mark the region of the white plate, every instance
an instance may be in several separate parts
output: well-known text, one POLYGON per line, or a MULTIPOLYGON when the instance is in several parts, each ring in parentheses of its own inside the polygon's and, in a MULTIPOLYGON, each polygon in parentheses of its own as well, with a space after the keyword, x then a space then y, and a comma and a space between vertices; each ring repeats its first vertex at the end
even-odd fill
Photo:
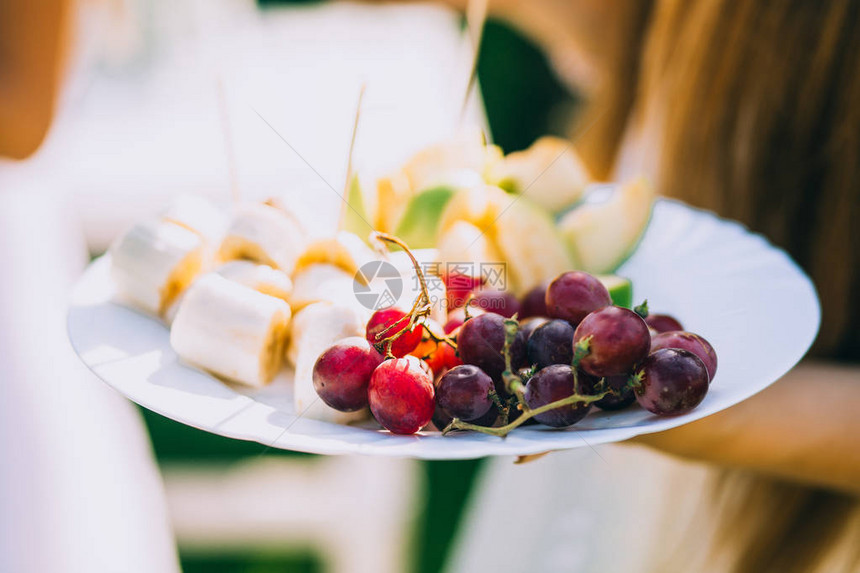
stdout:
POLYGON ((495 455, 520 455, 625 440, 639 434, 660 431, 685 424, 736 404, 772 384, 800 360, 816 337, 821 313, 813 284, 787 255, 737 224, 664 199, 656 204, 652 222, 636 254, 618 272, 633 279, 636 301, 647 297, 651 310, 674 313, 688 329, 707 337, 718 353, 720 368, 703 403, 689 414, 671 418, 658 418, 634 406, 618 413, 595 410, 575 426, 560 431, 535 426, 517 429, 505 439, 476 433, 459 433, 443 437, 437 431, 402 437, 371 427, 350 427, 297 417, 291 407, 289 373, 284 373, 269 387, 256 391, 230 385, 180 362, 170 346, 168 329, 158 321, 112 302, 113 291, 106 257, 91 264, 74 291, 68 319, 69 338, 80 357, 97 376, 136 403, 185 424, 227 437, 256 441, 271 447, 323 454, 361 454, 438 459, 464 459, 495 455))

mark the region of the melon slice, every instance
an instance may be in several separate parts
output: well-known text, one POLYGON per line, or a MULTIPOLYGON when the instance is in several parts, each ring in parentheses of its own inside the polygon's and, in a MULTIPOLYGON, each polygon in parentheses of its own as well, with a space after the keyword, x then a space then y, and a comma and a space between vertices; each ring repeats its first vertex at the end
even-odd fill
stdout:
POLYGON ((583 270, 595 274, 611 274, 623 264, 635 250, 649 223, 655 198, 655 190, 644 179, 640 178, 621 185, 608 200, 602 203, 586 203, 571 211, 562 218, 559 224, 561 232, 567 240, 583 270))

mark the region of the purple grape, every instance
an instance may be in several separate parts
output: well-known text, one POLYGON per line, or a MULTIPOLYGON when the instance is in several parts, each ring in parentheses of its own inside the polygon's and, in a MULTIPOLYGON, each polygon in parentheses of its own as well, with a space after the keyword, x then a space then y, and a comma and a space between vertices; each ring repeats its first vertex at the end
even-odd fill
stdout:
POLYGON ((636 399, 643 408, 657 415, 664 416, 671 416, 683 414, 695 408, 704 398, 708 390, 709 380, 706 367, 700 358, 693 353, 683 349, 663 348, 649 355, 636 374, 640 382, 635 388, 636 399))
POLYGON ((383 362, 383 358, 368 341, 360 337, 350 337, 339 341, 322 353, 317 360, 312 371, 312 379, 315 390, 322 400, 331 407, 342 412, 353 412, 368 406, 368 387, 372 373, 383 362))
MULTIPOLYGON (((501 393, 504 389, 501 384, 501 375, 505 368, 505 363, 503 352, 505 337, 505 319, 500 315, 493 313, 487 313, 471 318, 463 324, 457 339, 459 357, 466 364, 471 364, 478 367, 493 379, 497 388, 501 393)), ((516 338, 511 348, 511 355, 512 367, 514 371, 526 365, 525 343, 521 332, 516 338)))
POLYGON ((450 424, 453 419, 437 402, 431 421, 437 430, 442 431, 450 424))
MULTIPOLYGON (((575 377, 572 368, 568 365, 552 365, 538 371, 529 381, 526 386, 525 397, 526 402, 530 408, 535 409, 555 401, 571 396, 574 392, 575 377)), ((554 427, 567 427, 583 419, 590 409, 590 404, 578 402, 553 409, 534 416, 537 421, 543 424, 554 427)))
POLYGON ((545 283, 534 287, 524 295, 520 302, 520 307, 519 318, 524 319, 532 317, 547 317, 546 293, 549 284, 545 283))
POLYGON ((615 376, 631 372, 637 364, 646 358, 649 352, 651 342, 648 327, 640 316, 631 310, 615 306, 609 306, 589 314, 576 329, 574 337, 574 346, 585 339, 589 339, 589 351, 580 361, 579 366, 591 375, 599 377, 615 376))
POLYGON ((498 314, 509 319, 520 311, 520 302, 514 295, 508 292, 494 289, 482 289, 477 291, 471 305, 479 308, 484 311, 498 314))
POLYGON ((647 325, 659 333, 684 329, 680 322, 670 315, 660 314, 648 314, 646 318, 644 319, 647 325))
POLYGON ((608 394, 603 398, 594 403, 594 405, 604 410, 611 411, 624 409, 635 401, 635 395, 632 388, 629 384, 629 376, 624 375, 614 376, 605 378, 605 385, 610 389, 614 390, 617 394, 608 394))
POLYGON ((527 342, 534 330, 549 321, 549 319, 542 317, 532 317, 520 322, 520 330, 522 333, 525 341, 527 342))
POLYGON ((546 291, 545 302, 547 309, 547 315, 551 318, 565 319, 575 327, 590 313, 611 304, 611 297, 606 287, 596 277, 581 271, 571 271, 562 274, 551 282, 546 291))
POLYGON ((684 331, 672 331, 659 334, 651 339, 651 352, 665 348, 674 348, 683 349, 693 353, 700 358, 705 365, 709 376, 709 380, 712 381, 717 371, 717 356, 715 351, 711 344, 704 338, 696 334, 684 331))
POLYGON ((488 375, 474 365, 461 365, 448 370, 440 379, 436 388, 436 403, 452 416, 467 421, 473 420, 481 417, 494 405, 489 395, 493 385, 493 381, 488 375))
POLYGON ((565 320, 553 319, 534 330, 527 342, 527 355, 530 364, 536 365, 538 369, 554 364, 563 364, 570 365, 573 358, 573 348, 572 343, 575 329, 565 320))

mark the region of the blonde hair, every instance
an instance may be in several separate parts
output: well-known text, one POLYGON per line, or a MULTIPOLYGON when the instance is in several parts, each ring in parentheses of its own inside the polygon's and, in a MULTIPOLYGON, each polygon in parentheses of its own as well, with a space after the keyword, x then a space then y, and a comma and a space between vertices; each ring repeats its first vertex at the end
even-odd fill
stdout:
MULTIPOLYGON (((596 173, 609 176, 625 129, 638 124, 657 125, 659 147, 656 180, 661 192, 742 222, 783 248, 810 274, 818 289, 824 316, 813 354, 830 359, 860 361, 860 184, 860 2, 849 0, 659 0, 644 3, 628 2, 624 25, 639 31, 614 48, 613 66, 595 99, 600 119, 577 145, 596 173), (626 22, 631 16, 639 19, 638 28, 626 22)), ((823 558, 857 506, 855 498, 735 471, 725 473, 714 487, 722 526, 715 538, 715 551, 732 548, 734 572, 811 571, 823 558)), ((854 566, 860 565, 860 557, 854 552, 854 566)))

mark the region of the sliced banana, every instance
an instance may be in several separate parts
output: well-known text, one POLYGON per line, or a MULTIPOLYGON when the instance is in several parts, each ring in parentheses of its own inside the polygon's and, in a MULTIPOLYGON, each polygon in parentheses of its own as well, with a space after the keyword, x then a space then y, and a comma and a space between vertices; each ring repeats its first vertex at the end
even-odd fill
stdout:
POLYGON ((340 231, 334 236, 313 241, 299 258, 296 265, 296 274, 316 263, 328 263, 340 268, 351 276, 361 279, 362 275, 356 275, 358 270, 367 263, 379 259, 378 255, 361 239, 355 234, 345 231, 340 231))
POLYGON ((592 179, 590 173, 573 148, 569 141, 555 137, 548 136, 538 139, 529 149, 511 153, 490 166, 487 177, 490 182, 517 194, 523 194, 533 202, 555 213, 577 202, 582 198, 585 187, 592 179))
POLYGON ((291 327, 290 343, 287 353, 287 359, 295 366, 294 389, 293 395, 295 411, 298 415, 326 421, 342 423, 359 420, 367 417, 367 412, 342 413, 327 406, 318 396, 313 386, 312 374, 314 365, 319 356, 330 346, 340 339, 352 336, 364 336, 366 320, 355 308, 326 302, 317 302, 297 312, 291 327))
POLYGON ((353 288, 354 284, 353 276, 337 266, 327 263, 316 263, 308 266, 294 276, 291 304, 296 311, 308 305, 318 302, 326 302, 350 306, 355 306, 357 302, 353 288))
POLYGON ((305 234, 297 220, 284 210, 265 204, 245 204, 238 208, 235 214, 219 250, 219 255, 222 260, 248 259, 272 266, 289 274, 293 273, 296 263, 306 244, 305 234))
POLYGON ((152 314, 163 316, 174 301, 200 271, 204 260, 203 240, 197 234, 170 222, 158 221, 145 221, 134 226, 114 242, 110 248, 111 260, 111 274, 120 297, 134 306, 152 314))
POLYGON ((289 303, 293 287, 292 281, 283 271, 275 269, 270 266, 245 260, 238 260, 225 263, 214 269, 216 273, 228 279, 251 288, 257 291, 283 300, 289 303))
POLYGON ((260 387, 271 381, 281 367, 291 316, 290 306, 282 300, 259 292, 213 273, 199 277, 187 291, 171 328, 170 339, 172 347, 183 360, 229 380, 255 387, 260 387))
POLYGON ((228 225, 228 217, 223 211, 201 196, 184 194, 175 198, 162 216, 164 220, 174 223, 200 235, 207 244, 215 248, 220 244, 228 225))

